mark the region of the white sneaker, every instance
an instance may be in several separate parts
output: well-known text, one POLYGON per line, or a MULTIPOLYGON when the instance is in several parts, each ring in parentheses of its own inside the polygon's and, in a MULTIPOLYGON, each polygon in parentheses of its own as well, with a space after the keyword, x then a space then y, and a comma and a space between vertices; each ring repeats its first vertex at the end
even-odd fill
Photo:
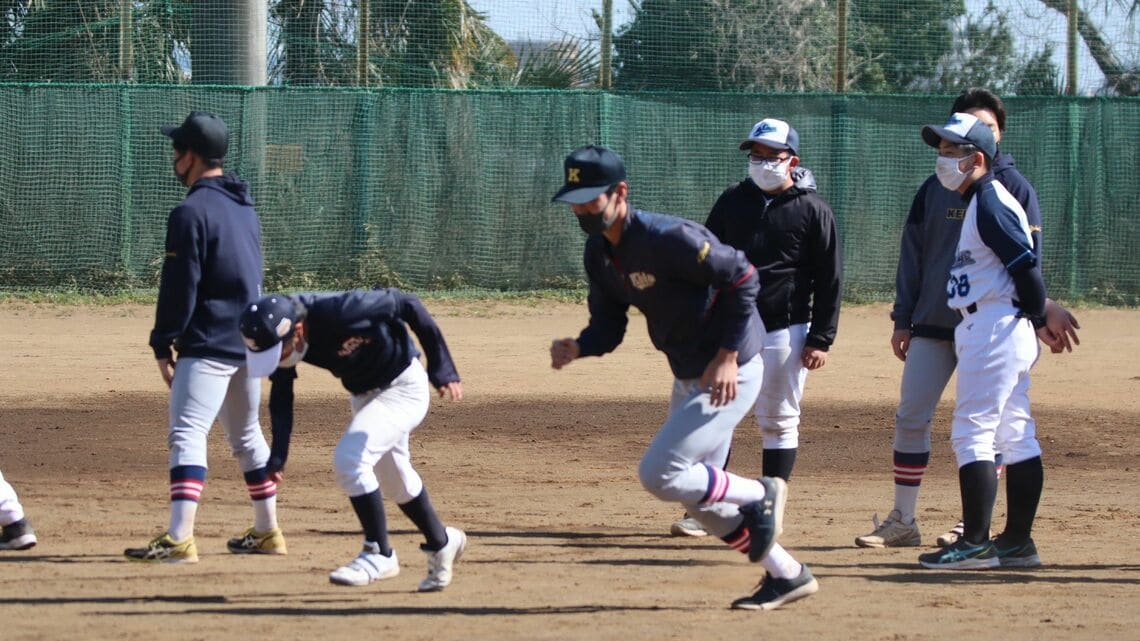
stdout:
POLYGON ((707 535, 707 532, 699 521, 691 517, 687 516, 671 524, 670 532, 672 536, 703 537, 707 535))
POLYGON ((854 538, 856 545, 860 547, 880 548, 889 547, 912 547, 921 545, 921 535, 915 519, 905 524, 901 519, 901 513, 897 510, 892 510, 885 521, 879 522, 877 514, 873 516, 874 529, 871 533, 854 538))
POLYGON ((380 553, 378 544, 366 541, 362 551, 359 555, 347 564, 331 572, 329 576, 330 582, 338 585, 355 586, 367 585, 375 581, 394 577, 399 574, 399 565, 396 553, 393 549, 391 556, 385 556, 380 553))
POLYGON ((945 533, 939 536, 936 541, 939 546, 944 547, 949 547, 958 541, 964 534, 964 523, 960 520, 955 526, 945 533))
POLYGON ((452 571, 454 562, 460 558, 465 550, 467 539, 464 532, 456 528, 446 527, 449 542, 441 549, 434 552, 425 550, 428 562, 428 573, 425 579, 421 581, 418 587, 418 591, 423 592, 441 591, 452 582, 452 571))

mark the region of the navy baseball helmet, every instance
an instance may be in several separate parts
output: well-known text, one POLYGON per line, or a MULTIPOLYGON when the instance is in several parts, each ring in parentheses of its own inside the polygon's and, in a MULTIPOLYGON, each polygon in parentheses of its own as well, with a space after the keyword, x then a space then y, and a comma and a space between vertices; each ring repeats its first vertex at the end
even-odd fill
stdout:
POLYGON ((273 373, 277 368, 282 354, 282 343, 293 335, 297 321, 303 318, 303 309, 297 301, 287 295, 271 295, 249 304, 240 316, 239 327, 245 343, 247 372, 250 378, 259 378, 273 373))
POLYGON ((974 116, 966 113, 953 113, 944 126, 928 125, 922 128, 922 138, 928 145, 937 148, 943 139, 959 145, 968 144, 975 146, 985 154, 987 158, 992 159, 996 155, 997 145, 990 127, 974 116))
POLYGON ((229 131, 223 120, 213 113, 202 111, 192 111, 186 118, 181 125, 175 126, 170 125, 161 127, 162 133, 170 138, 178 148, 193 151, 206 160, 221 162, 228 151, 229 131))
POLYGON ((573 204, 584 204, 593 200, 616 184, 626 180, 626 171, 622 159, 614 152, 606 147, 591 145, 573 151, 564 161, 564 172, 565 182, 562 188, 552 197, 552 201, 558 201, 573 204))

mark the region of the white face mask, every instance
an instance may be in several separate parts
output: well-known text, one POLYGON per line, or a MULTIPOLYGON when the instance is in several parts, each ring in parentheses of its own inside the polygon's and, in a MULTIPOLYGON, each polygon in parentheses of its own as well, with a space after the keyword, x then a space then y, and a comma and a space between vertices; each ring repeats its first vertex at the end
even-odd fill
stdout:
POLYGON ((776 162, 772 161, 754 162, 750 160, 748 170, 749 176, 760 189, 766 191, 775 191, 784 185, 788 177, 788 160, 776 162))
POLYGON ((972 168, 964 172, 959 169, 959 163, 966 158, 954 158, 938 156, 936 162, 935 173, 940 183, 947 189, 953 191, 957 191, 960 186, 972 171, 972 168))
POLYGON ((283 359, 279 364, 279 368, 289 368, 294 367, 302 361, 307 352, 308 346, 307 341, 299 348, 295 347, 289 356, 283 359))

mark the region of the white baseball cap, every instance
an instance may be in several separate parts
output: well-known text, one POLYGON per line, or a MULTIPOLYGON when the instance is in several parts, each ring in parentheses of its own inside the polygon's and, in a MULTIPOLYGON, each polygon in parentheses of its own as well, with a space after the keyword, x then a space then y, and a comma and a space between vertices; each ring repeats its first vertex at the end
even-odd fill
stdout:
POLYGON ((741 150, 749 149, 753 143, 759 143, 775 149, 789 149, 793 155, 798 155, 798 147, 799 143, 798 134, 787 122, 773 118, 768 118, 758 122, 751 128, 748 136, 740 145, 741 150))

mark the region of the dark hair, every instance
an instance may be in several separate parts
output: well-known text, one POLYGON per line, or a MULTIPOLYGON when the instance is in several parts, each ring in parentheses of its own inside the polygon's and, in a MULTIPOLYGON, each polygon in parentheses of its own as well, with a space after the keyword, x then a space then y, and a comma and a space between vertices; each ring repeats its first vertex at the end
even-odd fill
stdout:
POLYGON ((955 147, 964 154, 971 155, 975 153, 982 153, 985 162, 984 167, 989 170, 991 163, 991 158, 985 152, 975 145, 967 143, 963 144, 956 144, 955 147))
POLYGON ((1003 101, 995 94, 987 89, 972 87, 962 91, 954 102, 951 111, 952 113, 965 112, 971 109, 987 109, 995 115, 999 130, 1005 132, 1006 112, 1003 101))

